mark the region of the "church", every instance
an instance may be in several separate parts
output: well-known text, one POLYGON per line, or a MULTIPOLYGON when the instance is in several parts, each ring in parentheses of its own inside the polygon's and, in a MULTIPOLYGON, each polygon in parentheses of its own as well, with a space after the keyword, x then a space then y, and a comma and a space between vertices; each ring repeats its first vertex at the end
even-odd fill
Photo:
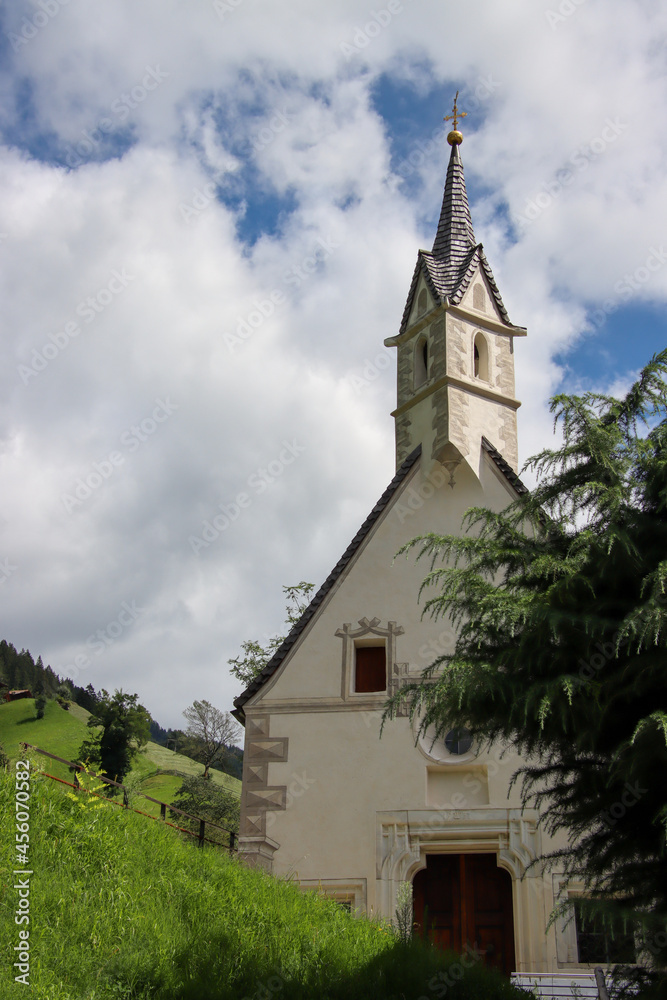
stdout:
POLYGON ((442 739, 419 737, 406 712, 380 728, 385 700, 453 645, 454 634, 448 622, 422 619, 417 594, 426 570, 411 557, 394 560, 400 547, 417 535, 431 531, 460 534, 464 511, 476 505, 502 509, 526 489, 517 475, 518 458, 514 355, 527 331, 511 322, 481 244, 476 242, 466 191, 455 108, 442 207, 432 250, 419 250, 399 330, 384 343, 397 349, 397 394, 395 420, 396 473, 303 615, 256 680, 235 701, 235 714, 246 727, 239 853, 247 862, 331 896, 356 913, 393 918, 400 884, 412 883, 415 921, 442 947, 462 952, 472 944, 490 964, 505 972, 557 973, 581 968, 575 921, 546 925, 556 897, 571 890, 530 862, 557 845, 540 830, 536 811, 522 810, 518 790, 509 786, 519 758, 475 746, 465 731, 452 730, 442 739))

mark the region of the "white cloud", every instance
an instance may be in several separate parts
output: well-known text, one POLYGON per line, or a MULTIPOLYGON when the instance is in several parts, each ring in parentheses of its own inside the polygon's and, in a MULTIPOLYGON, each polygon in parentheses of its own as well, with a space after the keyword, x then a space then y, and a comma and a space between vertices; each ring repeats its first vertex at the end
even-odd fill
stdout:
MULTIPOLYGON (((282 622, 281 584, 324 579, 393 472, 393 366, 384 367, 382 341, 398 327, 418 246, 430 245, 441 198, 447 150, 443 141, 419 166, 424 185, 406 189, 391 172, 389 129, 373 105, 370 91, 380 75, 416 82, 423 95, 441 84, 483 95, 465 122, 463 156, 470 187, 484 184, 472 214, 514 322, 529 326, 529 337, 515 346, 523 457, 541 448, 552 432, 545 401, 562 375, 552 357, 585 329, 585 304, 605 302, 628 269, 634 273, 660 239, 667 198, 663 173, 665 132, 654 124, 665 103, 661 48, 666 15, 640 3, 588 1, 552 30, 544 3, 482 3, 474 10, 412 0, 349 59, 341 46, 363 38, 369 7, 353 0, 316 10, 304 1, 263 5, 246 0, 220 18, 211 3, 119 2, 95 11, 69 3, 16 53, 5 97, 31 85, 31 113, 5 101, 6 145, 0 152, 0 258, 3 330, 0 375, 0 554, 18 567, 2 586, 4 636, 62 669, 78 655, 89 656, 79 682, 136 689, 162 724, 178 724, 182 707, 199 696, 228 708, 238 688, 225 667, 245 637, 270 635, 282 622), (237 236, 258 193, 293 200, 282 224, 249 246, 237 236), (52 148, 75 150, 84 162, 74 171, 17 151, 15 139, 49 133, 52 148), (117 158, 95 163, 103 144, 87 155, 84 143, 105 116, 112 120, 111 139, 131 135, 134 145, 117 158), (251 501, 208 546, 195 553, 189 540, 242 494, 251 501), (287 440, 305 449, 261 493, 249 480, 279 458, 287 440), (67 322, 79 329, 25 385, 17 366, 39 366, 32 351, 62 342, 67 322), (99 651, 86 641, 109 628, 132 601, 143 610, 99 651), (505 218, 516 219, 541 190, 552 198, 513 238, 505 218), (96 473, 102 480, 75 508, 62 499, 96 473), (579 168, 571 157, 605 133, 608 141, 579 168), (142 96, 147 66, 168 74, 142 96), (151 416, 165 398, 175 406, 164 422, 151 416), (114 453, 121 457, 106 478, 99 471, 114 453), (623 124, 611 139, 607 119, 623 124)), ((667 295, 667 268, 660 268, 633 294, 662 303, 667 295)), ((25 3, 5 12, 5 28, 15 32, 36 7, 25 3)))

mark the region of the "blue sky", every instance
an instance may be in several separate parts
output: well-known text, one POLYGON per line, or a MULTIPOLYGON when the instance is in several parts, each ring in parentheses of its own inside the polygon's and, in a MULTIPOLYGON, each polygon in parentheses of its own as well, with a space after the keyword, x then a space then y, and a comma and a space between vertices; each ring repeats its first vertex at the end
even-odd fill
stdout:
POLYGON ((457 88, 465 111, 463 157, 473 220, 513 322, 529 329, 516 354, 521 461, 553 440, 548 400, 558 390, 624 391, 647 359, 667 343, 664 223, 667 213, 664 46, 667 12, 641 0, 593 0, 561 6, 548 0, 482 0, 473 6, 402 0, 389 11, 353 0, 318 7, 303 0, 240 0, 238 4, 116 0, 112 6, 16 0, 0 8, 0 350, 0 477, 0 634, 83 684, 136 689, 162 725, 179 725, 181 710, 196 696, 228 708, 239 687, 226 668, 245 638, 267 638, 283 624, 282 584, 324 580, 393 473, 394 361, 382 342, 398 328, 418 248, 432 246, 449 151, 443 121, 457 88))

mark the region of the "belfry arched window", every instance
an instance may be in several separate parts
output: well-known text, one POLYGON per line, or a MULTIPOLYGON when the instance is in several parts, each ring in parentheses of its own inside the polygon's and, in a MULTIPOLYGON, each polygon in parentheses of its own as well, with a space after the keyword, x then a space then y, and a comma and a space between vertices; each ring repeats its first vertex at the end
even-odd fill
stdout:
POLYGON ((424 337, 419 339, 415 348, 414 371, 414 388, 417 389, 428 379, 429 361, 428 340, 424 337))
POLYGON ((489 354, 487 341, 483 334, 477 333, 474 338, 473 348, 474 372, 474 377, 485 381, 489 381, 489 354))

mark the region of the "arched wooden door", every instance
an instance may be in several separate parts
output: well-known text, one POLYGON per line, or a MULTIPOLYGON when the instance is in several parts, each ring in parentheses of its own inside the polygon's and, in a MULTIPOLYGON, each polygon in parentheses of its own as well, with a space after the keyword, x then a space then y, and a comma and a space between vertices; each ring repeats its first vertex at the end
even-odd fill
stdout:
POLYGON ((498 867, 495 854, 441 854, 427 856, 427 867, 416 874, 413 883, 414 917, 418 933, 428 937, 437 947, 462 953, 468 948, 476 949, 485 963, 498 969, 508 976, 515 968, 512 891, 511 877, 508 872, 498 867))

